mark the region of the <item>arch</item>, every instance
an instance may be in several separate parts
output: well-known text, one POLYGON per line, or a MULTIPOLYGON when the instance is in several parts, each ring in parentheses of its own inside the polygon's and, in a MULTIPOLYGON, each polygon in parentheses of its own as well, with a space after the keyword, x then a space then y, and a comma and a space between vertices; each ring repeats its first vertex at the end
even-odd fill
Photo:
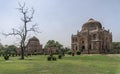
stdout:
POLYGON ((95 34, 93 34, 93 39, 96 39, 97 35, 95 34))
POLYGON ((85 49, 85 46, 82 46, 82 49, 85 49))
POLYGON ((91 45, 90 43, 89 48, 91 51, 91 45))
POLYGON ((77 49, 77 45, 75 49, 76 51, 77 49))
POLYGON ((82 41, 82 44, 84 44, 84 41, 82 41))
POLYGON ((81 49, 82 53, 85 48, 84 44, 82 47, 82 51, 81 49))

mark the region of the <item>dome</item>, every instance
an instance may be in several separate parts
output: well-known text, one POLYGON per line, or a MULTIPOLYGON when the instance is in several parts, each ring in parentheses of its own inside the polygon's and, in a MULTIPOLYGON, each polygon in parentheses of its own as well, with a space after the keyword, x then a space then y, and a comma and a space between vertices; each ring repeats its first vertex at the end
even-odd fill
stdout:
POLYGON ((87 22, 83 24, 82 28, 84 29, 88 28, 86 29, 90 28, 88 29, 93 28, 102 28, 102 26, 100 22, 93 19, 91 17, 87 22))
POLYGON ((39 41, 39 39, 37 39, 34 35, 33 37, 28 40, 31 41, 39 41))

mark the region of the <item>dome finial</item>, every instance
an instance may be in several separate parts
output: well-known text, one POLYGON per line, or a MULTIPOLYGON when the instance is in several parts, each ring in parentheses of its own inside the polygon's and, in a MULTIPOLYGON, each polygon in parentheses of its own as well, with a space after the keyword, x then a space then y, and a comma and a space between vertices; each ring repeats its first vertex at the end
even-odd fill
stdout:
POLYGON ((90 18, 88 21, 95 20, 92 18, 90 18))
POLYGON ((82 27, 84 28, 82 29, 90 27, 95 27, 102 28, 102 26, 100 22, 95 20, 91 18, 85 23, 84 23, 82 27))

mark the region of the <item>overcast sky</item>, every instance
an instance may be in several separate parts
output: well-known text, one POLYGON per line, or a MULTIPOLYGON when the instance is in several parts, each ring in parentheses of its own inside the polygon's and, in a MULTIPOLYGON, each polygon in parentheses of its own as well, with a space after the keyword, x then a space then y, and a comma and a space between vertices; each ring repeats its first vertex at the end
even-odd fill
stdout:
MULTIPOLYGON (((19 7, 18 2, 23 3, 25 2, 27 7, 29 8, 34 7, 35 11, 35 13, 34 18, 32 23, 28 23, 31 24, 37 23, 39 27, 39 31, 42 33, 36 34, 38 35, 31 33, 31 36, 34 36, 38 37, 41 43, 41 44, 45 45, 45 43, 49 40, 53 40, 51 39, 58 41, 64 45, 68 47, 72 46, 71 45, 71 35, 76 33, 78 29, 80 31, 83 24, 89 20, 89 18, 92 18, 96 20, 100 21, 105 29, 110 29, 113 35, 113 41, 120 41, 120 0, 0 0, 0 32, 12 32, 11 28, 15 28, 19 27, 20 24, 22 24, 20 18, 22 17, 18 10, 15 8, 18 8, 19 7)), ((6 44, 13 44, 17 43, 17 38, 13 36, 7 37, 4 36, 0 34, 1 43, 5 45, 6 44)))

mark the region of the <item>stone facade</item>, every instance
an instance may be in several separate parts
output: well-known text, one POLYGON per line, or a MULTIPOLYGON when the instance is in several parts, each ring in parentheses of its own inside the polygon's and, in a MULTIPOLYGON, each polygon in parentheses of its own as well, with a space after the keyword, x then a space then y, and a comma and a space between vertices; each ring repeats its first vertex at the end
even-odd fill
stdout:
POLYGON ((56 47, 50 47, 45 49, 44 50, 44 54, 57 54, 58 52, 58 48, 56 47))
MULTIPOLYGON (((34 55, 43 54, 42 44, 41 46, 40 42, 39 39, 38 39, 34 36, 31 38, 30 38, 26 46, 25 53, 23 54, 28 55, 34 55)), ((21 55, 21 48, 17 48, 17 55, 21 55)))
POLYGON ((112 48, 112 34, 109 30, 105 30, 104 27, 103 28, 100 22, 95 20, 91 18, 91 19, 88 20, 88 22, 84 23, 82 27, 82 29, 79 33, 79 30, 76 35, 72 35, 71 40, 71 47, 74 53, 75 52, 78 50, 80 50, 82 54, 96 54, 109 53, 112 48))
POLYGON ((38 40, 35 36, 31 38, 30 38, 26 47, 26 54, 29 55, 38 54, 42 54, 43 52, 42 46, 39 41, 39 38, 38 40))
POLYGON ((17 55, 19 55, 20 57, 21 53, 21 49, 19 48, 17 48, 17 55))

